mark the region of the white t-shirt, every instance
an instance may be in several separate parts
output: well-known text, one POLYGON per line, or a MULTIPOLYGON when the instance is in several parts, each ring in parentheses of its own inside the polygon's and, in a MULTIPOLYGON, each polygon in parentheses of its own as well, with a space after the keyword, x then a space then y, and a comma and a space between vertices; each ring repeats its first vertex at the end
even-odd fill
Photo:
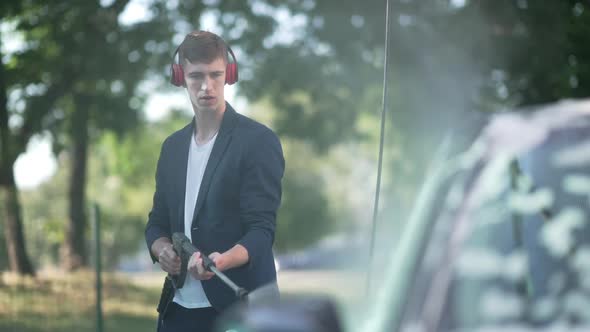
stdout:
MULTIPOLYGON (((217 136, 217 133, 211 140, 205 144, 200 146, 196 144, 194 135, 191 135, 191 142, 189 150, 187 169, 185 199, 184 222, 184 232, 187 237, 192 240, 191 230, 194 211, 196 204, 199 190, 207 163, 213 146, 217 136)), ((182 288, 176 291, 173 301, 186 308, 200 308, 212 306, 207 298, 202 286, 201 281, 194 279, 188 272, 184 284, 182 288)))

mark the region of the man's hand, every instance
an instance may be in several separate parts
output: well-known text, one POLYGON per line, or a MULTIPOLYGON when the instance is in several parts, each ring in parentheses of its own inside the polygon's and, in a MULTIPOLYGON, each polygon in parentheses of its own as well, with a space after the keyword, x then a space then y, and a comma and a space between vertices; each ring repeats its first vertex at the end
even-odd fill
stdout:
MULTIPOLYGON (((248 252, 243 246, 238 244, 231 249, 223 253, 215 252, 211 253, 208 257, 215 263, 215 267, 220 271, 223 271, 240 266, 248 262, 249 258, 248 252)), ((208 280, 215 274, 204 269, 202 257, 200 252, 197 252, 192 255, 188 263, 187 269, 196 280, 208 280)))
POLYGON ((158 256, 158 260, 161 266, 162 270, 171 274, 172 275, 176 275, 180 274, 181 265, 181 261, 179 256, 175 252, 172 245, 163 247, 158 256))
POLYGON ((172 275, 176 275, 180 274, 181 265, 181 261, 179 256, 174 252, 172 244, 168 238, 158 238, 152 246, 152 252, 157 258, 162 270, 172 275))
POLYGON ((226 253, 222 254, 221 254, 217 252, 214 252, 208 256, 214 262, 216 267, 219 271, 223 271, 227 270, 230 266, 230 259, 226 253))
POLYGON ((214 276, 214 272, 206 271, 203 265, 203 260, 200 252, 195 252, 191 257, 188 262, 187 269, 195 279, 200 280, 207 280, 214 276))

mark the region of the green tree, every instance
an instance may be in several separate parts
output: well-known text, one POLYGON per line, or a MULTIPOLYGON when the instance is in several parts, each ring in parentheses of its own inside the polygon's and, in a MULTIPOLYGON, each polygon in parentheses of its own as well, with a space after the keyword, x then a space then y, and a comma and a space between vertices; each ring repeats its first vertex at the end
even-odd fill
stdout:
MULTIPOLYGON (((154 187, 154 177, 159 148, 166 137, 172 132, 184 126, 190 120, 186 114, 174 111, 164 118, 156 122, 141 123, 123 137, 110 130, 105 131, 88 146, 92 152, 89 156, 88 191, 88 199, 99 204, 101 213, 102 249, 105 268, 114 268, 122 256, 135 253, 139 245, 144 246, 143 230, 147 213, 151 207, 154 187)), ((59 248, 66 236, 67 212, 68 201, 67 186, 71 165, 69 153, 65 150, 58 155, 58 170, 53 177, 36 188, 23 191, 23 204, 25 224, 28 230, 26 240, 35 258, 34 264, 54 265, 60 262, 59 248)))
MULTIPOLYGON (((524 0, 486 1, 412 1, 390 0, 390 72, 386 73, 389 85, 389 111, 385 169, 390 179, 386 198, 393 211, 407 209, 415 188, 420 182, 429 158, 445 133, 452 132, 457 151, 471 143, 489 111, 553 101, 564 98, 587 96, 590 64, 588 46, 590 15, 586 4, 581 1, 553 1, 537 2, 524 0)), ((368 117, 379 119, 381 93, 375 93, 382 86, 385 27, 385 0, 369 3, 352 0, 338 1, 291 1, 275 7, 290 12, 291 40, 267 39, 249 62, 254 74, 242 79, 241 91, 252 101, 268 98, 276 112, 275 127, 281 136, 299 139, 310 143, 321 151, 349 142, 366 141, 376 157, 378 140, 358 124, 368 117), (297 20, 305 23, 296 27, 297 20)), ((220 14, 218 22, 231 31, 239 28, 239 22, 227 21, 220 14)), ((221 12, 232 5, 230 1, 220 1, 221 12)), ((373 133, 379 128, 374 121, 373 133)))
MULTIPOLYGON (((11 63, 6 64, 4 55, 0 50, 0 196, 1 204, 0 211, 2 215, 4 229, 3 231, 6 244, 10 269, 16 273, 34 275, 34 269, 27 253, 24 240, 22 219, 18 191, 15 182, 13 168, 18 155, 25 151, 27 143, 33 133, 32 129, 43 114, 33 113, 29 107, 24 113, 22 109, 19 115, 22 125, 17 128, 10 125, 10 118, 17 112, 8 105, 8 91, 18 78, 13 73, 11 63)), ((18 1, 4 1, 0 7, 0 23, 19 14, 22 8, 18 1)), ((0 45, 2 45, 4 35, 0 35, 0 45)))
POLYGON ((50 111, 50 121, 46 121, 44 128, 51 132, 56 152, 67 150, 71 164, 68 185, 68 221, 63 246, 63 266, 67 269, 74 269, 87 263, 86 242, 87 217, 86 212, 86 194, 88 150, 89 143, 98 136, 101 131, 108 128, 122 134, 137 124, 142 103, 144 97, 138 92, 138 86, 150 69, 157 71, 163 67, 163 55, 168 53, 172 28, 167 16, 156 13, 166 10, 164 2, 156 1, 151 3, 150 10, 156 14, 148 20, 125 26, 118 17, 130 1, 118 0, 104 6, 99 2, 63 1, 41 4, 27 2, 25 11, 18 18, 18 30, 23 31, 25 43, 34 46, 14 55, 21 72, 34 60, 40 64, 42 73, 41 81, 30 80, 28 84, 36 83, 42 86, 41 96, 55 89, 58 97, 50 111))
MULTIPOLYGON (((541 2, 529 1, 486 1, 471 1, 456 14, 457 19, 452 26, 458 32, 461 23, 476 15, 480 18, 479 41, 474 38, 465 38, 474 56, 485 61, 488 80, 488 85, 498 98, 514 105, 523 106, 553 102, 561 99, 587 97, 590 93, 590 66, 589 45, 590 15, 587 2, 574 0, 541 2)), ((463 29, 462 36, 467 33, 463 29)))
POLYGON ((145 250, 144 230, 146 221, 146 217, 152 206, 155 182, 155 173, 159 150, 165 138, 173 132, 183 127, 190 121, 190 117, 184 112, 172 111, 164 118, 155 122, 144 123, 124 137, 119 137, 113 133, 106 133, 93 145, 95 153, 91 157, 91 175, 89 179, 89 197, 100 205, 103 212, 104 253, 109 259, 105 264, 109 267, 114 267, 122 256, 136 253, 138 247, 145 250))

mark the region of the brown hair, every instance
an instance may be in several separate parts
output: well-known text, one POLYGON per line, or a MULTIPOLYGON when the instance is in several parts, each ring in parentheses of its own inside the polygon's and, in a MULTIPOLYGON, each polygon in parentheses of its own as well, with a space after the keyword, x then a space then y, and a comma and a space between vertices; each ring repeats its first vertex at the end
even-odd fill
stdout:
POLYGON ((204 63, 210 63, 221 56, 227 65, 228 61, 228 52, 226 43, 217 35, 211 32, 205 31, 195 31, 187 35, 179 47, 178 54, 179 52, 179 62, 182 66, 185 60, 191 63, 199 62, 204 63))

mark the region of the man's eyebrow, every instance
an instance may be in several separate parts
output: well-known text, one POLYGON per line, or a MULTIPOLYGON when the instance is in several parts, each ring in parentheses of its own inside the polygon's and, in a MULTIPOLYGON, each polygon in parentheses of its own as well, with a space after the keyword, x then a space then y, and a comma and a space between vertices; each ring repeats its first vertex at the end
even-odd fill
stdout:
POLYGON ((193 70, 188 72, 188 75, 195 74, 200 74, 213 73, 217 74, 222 73, 225 71, 223 70, 216 70, 208 72, 206 71, 197 70, 193 70))

